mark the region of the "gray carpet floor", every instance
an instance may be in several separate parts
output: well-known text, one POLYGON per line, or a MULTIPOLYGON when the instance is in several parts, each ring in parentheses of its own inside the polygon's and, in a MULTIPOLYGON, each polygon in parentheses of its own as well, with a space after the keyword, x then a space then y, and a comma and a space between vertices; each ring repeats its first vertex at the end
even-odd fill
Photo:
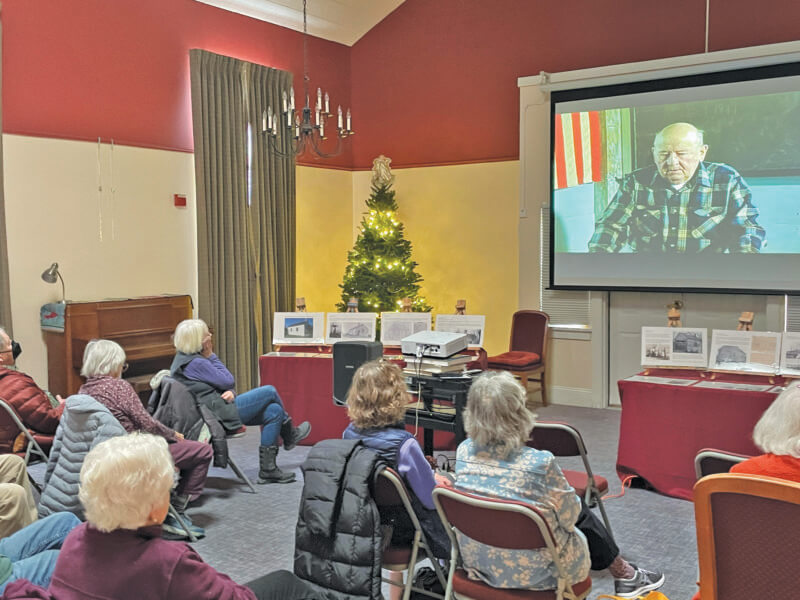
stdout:
MULTIPOLYGON (((299 447, 289 452, 280 451, 278 462, 280 468, 297 472, 297 482, 289 484, 256 485, 257 493, 253 494, 236 477, 230 469, 210 469, 205 494, 189 508, 188 513, 196 524, 206 528, 208 536, 193 545, 203 559, 238 582, 243 583, 277 569, 292 569, 294 531, 302 488, 302 476, 299 468, 308 453, 308 447, 299 447)), ((693 505, 689 502, 671 498, 641 489, 628 489, 622 498, 609 499, 605 503, 617 542, 625 559, 645 567, 664 570, 667 582, 661 590, 672 600, 688 600, 696 590, 697 561, 693 505)), ((612 409, 592 409, 558 406, 537 409, 540 418, 565 420, 581 430, 589 452, 590 461, 595 473, 609 478, 611 495, 620 492, 620 482, 614 470, 619 429, 619 411, 612 409)), ((258 428, 250 427, 246 436, 230 441, 231 454, 249 477, 255 481, 258 468, 258 428)), ((592 572, 593 588, 590 598, 613 592, 613 580, 607 572, 592 572)), ((559 459, 565 468, 580 468, 579 459, 559 459)), ((41 482, 37 464, 31 468, 35 478, 41 482)))

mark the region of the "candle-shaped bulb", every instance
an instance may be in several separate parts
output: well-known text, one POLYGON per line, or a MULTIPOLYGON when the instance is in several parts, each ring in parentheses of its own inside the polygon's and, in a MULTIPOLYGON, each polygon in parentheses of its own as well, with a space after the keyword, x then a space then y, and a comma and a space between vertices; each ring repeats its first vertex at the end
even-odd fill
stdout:
POLYGON ((351 112, 349 108, 348 109, 346 115, 346 129, 349 133, 350 132, 352 131, 351 126, 351 112))
POLYGON ((290 89, 290 100, 289 107, 290 105, 290 110, 294 110, 295 108, 295 95, 293 87, 291 88, 290 89))
POLYGON ((323 140, 325 138, 324 127, 324 118, 322 118, 320 122, 320 136, 323 140))
MULTIPOLYGON (((262 132, 266 132, 268 129, 267 113, 265 110, 262 115, 262 132)), ((271 111, 271 106, 270 108, 270 113, 271 111)))
POLYGON ((299 140, 300 134, 300 119, 298 115, 295 115, 295 138, 299 140))
POLYGON ((337 126, 340 131, 343 127, 343 115, 341 106, 339 104, 337 111, 338 117, 337 122, 337 126))
POLYGON ((289 129, 291 129, 291 128, 293 121, 293 117, 292 119, 293 114, 291 111, 287 111, 286 116, 287 120, 286 122, 289 129))
POLYGON ((284 90, 282 94, 283 108, 283 112, 286 112, 288 108, 287 107, 287 94, 285 90, 284 90))
POLYGON ((320 110, 318 107, 315 111, 315 125, 319 126, 320 122, 320 110))
POLYGON ((327 114, 331 113, 330 112, 329 107, 329 94, 326 92, 324 95, 324 100, 325 102, 324 106, 325 110, 323 111, 327 114))

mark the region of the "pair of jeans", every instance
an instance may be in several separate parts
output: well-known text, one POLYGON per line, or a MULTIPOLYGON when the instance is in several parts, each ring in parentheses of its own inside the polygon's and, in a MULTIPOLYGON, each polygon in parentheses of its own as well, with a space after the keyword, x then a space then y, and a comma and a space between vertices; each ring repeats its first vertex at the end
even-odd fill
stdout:
POLYGON ((276 446, 280 432, 281 426, 288 418, 279 395, 274 386, 268 385, 256 388, 235 397, 234 401, 241 420, 245 425, 259 425, 261 429, 261 446, 276 446))
POLYGON ((315 600, 318 596, 314 595, 312 589, 304 582, 292 573, 284 570, 279 570, 252 581, 244 585, 252 590, 258 600, 315 600))
POLYGON ((12 574, 8 579, 0 584, 0 594, 11 581, 24 578, 35 584, 44 588, 48 587, 61 546, 68 533, 82 522, 73 513, 59 512, 37 521, 0 541, 0 554, 12 561, 12 574))

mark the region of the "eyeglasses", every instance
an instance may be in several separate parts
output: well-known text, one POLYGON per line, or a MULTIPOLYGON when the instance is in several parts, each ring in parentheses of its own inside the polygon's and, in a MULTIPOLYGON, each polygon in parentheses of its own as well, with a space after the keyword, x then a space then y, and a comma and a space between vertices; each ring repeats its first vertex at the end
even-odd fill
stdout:
POLYGON ((123 364, 122 368, 122 372, 124 373, 129 369, 129 365, 127 362, 123 364))

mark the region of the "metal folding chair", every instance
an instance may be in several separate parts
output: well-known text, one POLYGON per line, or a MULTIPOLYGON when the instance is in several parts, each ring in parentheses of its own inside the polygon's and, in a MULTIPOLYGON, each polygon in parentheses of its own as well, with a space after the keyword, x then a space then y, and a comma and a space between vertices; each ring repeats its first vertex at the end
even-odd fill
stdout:
MULTIPOLYGON (((41 458, 46 464, 49 457, 22 422, 16 412, 4 399, 0 398, 0 407, 6 412, 10 419, 14 422, 26 439, 24 460, 26 467, 28 466, 31 456, 35 455, 41 458)), ((42 488, 31 476, 29 472, 28 477, 34 487, 41 493, 42 488)))
MULTIPOLYGON (((411 504, 410 496, 399 474, 391 468, 384 468, 379 474, 375 486, 374 499, 379 510, 394 507, 402 506, 407 514, 414 528, 414 538, 409 546, 389 546, 383 551, 382 567, 387 570, 397 572, 406 571, 406 579, 403 585, 403 600, 409 600, 412 591, 435 598, 443 599, 442 595, 438 594, 413 586, 414 566, 428 557, 443 587, 447 583, 438 561, 434 557, 432 551, 411 504)), ((381 579, 391 585, 400 585, 386 577, 381 579)))
POLYGON ((594 475, 588 460, 588 452, 580 432, 574 427, 566 423, 542 421, 537 420, 527 444, 529 446, 537 449, 550 451, 555 457, 580 457, 583 463, 585 471, 562 470, 567 480, 589 508, 598 507, 600 511, 607 530, 613 539, 612 529, 601 496, 608 491, 608 482, 606 478, 594 475))
POLYGON ((705 476, 718 473, 727 473, 733 465, 744 461, 751 457, 743 454, 733 453, 715 449, 706 448, 699 451, 695 458, 695 466, 696 478, 699 479, 705 476))
POLYGON ((452 544, 452 551, 445 595, 445 600, 453 598, 464 600, 581 600, 587 597, 591 589, 591 577, 572 585, 568 585, 558 546, 545 519, 535 506, 522 502, 489 498, 440 486, 433 489, 433 499, 452 544), (456 531, 477 542, 497 548, 520 550, 548 549, 557 571, 557 587, 552 590, 529 590, 496 588, 470 578, 465 570, 459 566, 459 550, 456 531))

